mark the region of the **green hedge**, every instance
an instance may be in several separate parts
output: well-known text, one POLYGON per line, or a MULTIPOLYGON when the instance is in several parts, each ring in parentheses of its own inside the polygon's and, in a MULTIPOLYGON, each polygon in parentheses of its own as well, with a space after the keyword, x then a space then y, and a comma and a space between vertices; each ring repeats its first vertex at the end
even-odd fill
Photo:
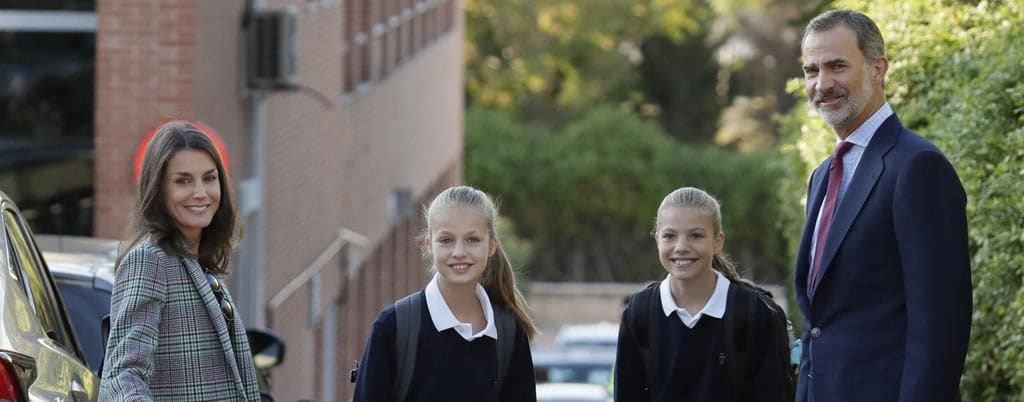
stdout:
POLYGON ((527 265, 534 280, 645 281, 661 275, 654 242, 649 235, 658 205, 665 194, 680 186, 697 186, 707 190, 722 200, 727 249, 755 279, 780 283, 787 265, 781 231, 776 225, 775 190, 779 175, 771 153, 741 153, 717 148, 687 146, 666 135, 658 125, 616 108, 599 106, 556 131, 522 124, 505 112, 472 108, 466 114, 466 181, 500 197, 503 213, 514 223, 517 233, 532 244, 532 254, 527 265))

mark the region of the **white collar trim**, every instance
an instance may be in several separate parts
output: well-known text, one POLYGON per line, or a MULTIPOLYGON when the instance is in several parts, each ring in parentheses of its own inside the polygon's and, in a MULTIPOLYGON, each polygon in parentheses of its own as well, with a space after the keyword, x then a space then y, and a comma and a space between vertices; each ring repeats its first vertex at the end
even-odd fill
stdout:
POLYGON ((669 275, 659 284, 659 290, 662 308, 665 315, 670 316, 675 312, 685 325, 690 328, 694 327, 701 317, 705 315, 720 319, 724 316, 729 288, 731 281, 716 270, 715 273, 717 278, 715 288, 711 296, 703 308, 695 314, 691 314, 683 308, 678 307, 672 296, 670 287, 671 275, 669 275))
POLYGON ((484 329, 476 333, 472 333, 472 324, 461 322, 455 317, 440 291, 438 284, 438 274, 435 274, 424 290, 428 310, 436 330, 440 332, 453 327, 465 340, 471 341, 486 335, 497 340, 497 332, 493 319, 494 315, 492 306, 486 291, 480 284, 476 285, 475 292, 481 304, 487 323, 484 329))

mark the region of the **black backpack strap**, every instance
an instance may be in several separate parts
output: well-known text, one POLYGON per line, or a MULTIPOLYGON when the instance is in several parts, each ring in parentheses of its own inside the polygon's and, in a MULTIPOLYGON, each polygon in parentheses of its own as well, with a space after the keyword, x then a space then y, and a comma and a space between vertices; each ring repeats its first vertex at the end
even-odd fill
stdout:
POLYGON ((782 400, 794 400, 796 384, 797 372, 790 366, 790 352, 791 344, 790 339, 791 323, 788 319, 785 312, 782 307, 775 303, 773 298, 770 292, 760 288, 756 288, 759 292, 760 300, 769 308, 773 325, 771 337, 773 344, 773 351, 777 354, 774 358, 782 375, 782 400))
POLYGON ((724 319, 724 329, 725 353, 724 360, 729 380, 732 385, 737 400, 749 400, 751 395, 749 365, 754 335, 752 328, 755 324, 757 305, 760 299, 755 290, 747 285, 733 281, 728 290, 726 313, 724 319))
POLYGON ((657 305, 660 301, 657 289, 660 282, 654 282, 642 290, 631 295, 628 304, 630 314, 627 318, 627 328, 631 330, 638 347, 645 372, 645 376, 650 382, 650 377, 654 372, 652 350, 657 346, 655 320, 651 319, 651 314, 658 309, 657 305))
POLYGON ((396 402, 403 402, 408 392, 415 366, 422 309, 425 302, 423 292, 418 291, 395 302, 396 324, 396 337, 395 352, 397 377, 396 378, 396 402))
POLYGON ((776 360, 782 375, 781 400, 793 400, 795 396, 796 372, 789 368, 789 322, 782 308, 774 302, 772 294, 766 290, 746 283, 734 282, 730 287, 725 324, 726 353, 728 357, 726 361, 727 370, 738 400, 749 400, 753 394, 750 388, 750 362, 756 334, 753 329, 757 321, 757 311, 761 304, 766 306, 773 325, 772 333, 768 334, 773 344, 768 353, 777 353, 773 360, 776 360))
POLYGON ((496 389, 500 395, 502 385, 510 364, 514 350, 516 334, 516 320, 512 313, 500 306, 492 303, 496 329, 498 334, 497 341, 497 370, 496 389))

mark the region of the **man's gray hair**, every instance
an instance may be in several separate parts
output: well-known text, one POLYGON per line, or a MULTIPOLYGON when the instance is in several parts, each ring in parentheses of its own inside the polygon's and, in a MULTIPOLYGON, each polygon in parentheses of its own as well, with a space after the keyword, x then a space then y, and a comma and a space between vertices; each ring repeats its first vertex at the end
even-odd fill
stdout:
POLYGON ((804 31, 801 43, 805 41, 809 34, 831 30, 839 25, 843 25, 855 32, 859 48, 868 62, 885 57, 885 44, 879 29, 873 20, 863 13, 847 9, 835 9, 823 13, 817 16, 810 21, 804 31))

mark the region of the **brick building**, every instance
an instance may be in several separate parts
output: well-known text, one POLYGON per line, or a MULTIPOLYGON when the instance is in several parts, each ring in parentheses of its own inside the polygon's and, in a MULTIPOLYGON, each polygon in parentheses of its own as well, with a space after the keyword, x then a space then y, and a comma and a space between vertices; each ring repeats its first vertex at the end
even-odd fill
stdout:
POLYGON ((462 72, 462 0, 69 0, 25 3, 25 8, 58 3, 46 12, 83 18, 82 31, 95 34, 94 110, 92 130, 92 191, 75 205, 92 213, 91 235, 121 238, 136 194, 131 161, 143 135, 169 117, 197 120, 216 130, 226 144, 246 230, 231 279, 241 315, 249 326, 267 326, 282 336, 287 344, 286 362, 274 371, 274 393, 278 400, 349 401, 348 369, 359 359, 371 322, 381 307, 423 284, 428 276, 413 241, 420 228, 419 205, 445 187, 462 182, 462 72), (74 10, 61 10, 60 4, 74 4, 74 10))

